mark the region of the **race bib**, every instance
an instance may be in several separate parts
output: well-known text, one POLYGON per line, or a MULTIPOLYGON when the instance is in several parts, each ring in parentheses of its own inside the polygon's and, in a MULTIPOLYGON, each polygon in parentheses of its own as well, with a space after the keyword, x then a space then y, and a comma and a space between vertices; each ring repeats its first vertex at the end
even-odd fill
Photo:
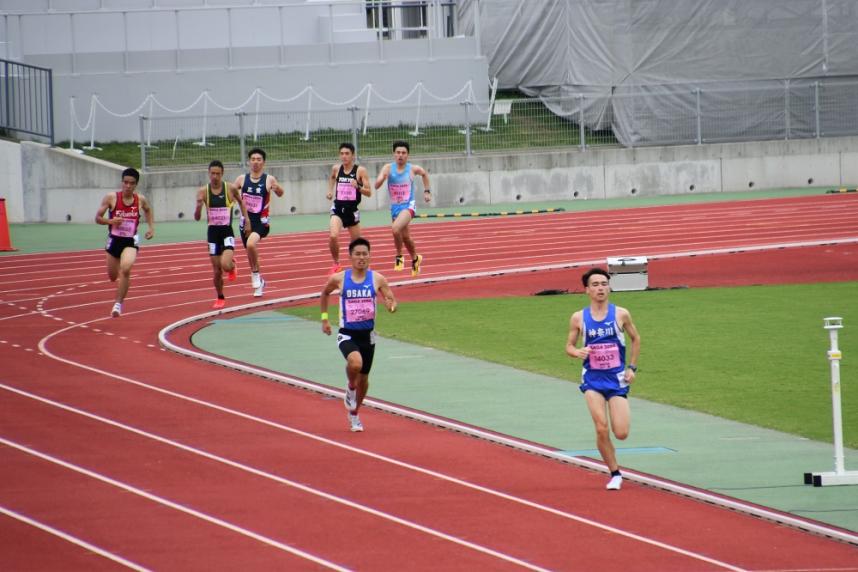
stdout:
POLYGON ((345 301, 346 322, 357 322, 373 320, 375 316, 375 310, 376 306, 373 298, 347 298, 345 301))
POLYGON ((127 237, 133 237, 136 232, 136 220, 132 219, 124 219, 116 226, 112 227, 112 231, 111 231, 114 236, 127 237))
POLYGON ((352 201, 356 200, 357 196, 357 190, 351 183, 341 182, 337 183, 336 199, 343 201, 352 201))
POLYGON ((401 203, 405 202, 410 198, 411 190, 411 183, 391 183, 389 186, 389 190, 392 202, 397 203, 401 203))
POLYGON ((620 359, 619 348, 616 344, 610 343, 589 344, 590 351, 589 358, 590 368, 596 370, 606 370, 616 368, 620 366, 620 359))
POLYGON ((248 212, 259 213, 262 211, 263 205, 263 198, 261 195, 257 195, 245 194, 243 198, 248 212))
POLYGON ((230 208, 226 207, 216 207, 208 209, 208 217, 209 225, 221 226, 230 225, 230 208))
POLYGON ((234 248, 235 244, 235 238, 231 236, 229 236, 224 238, 223 242, 223 246, 226 247, 230 247, 234 248))

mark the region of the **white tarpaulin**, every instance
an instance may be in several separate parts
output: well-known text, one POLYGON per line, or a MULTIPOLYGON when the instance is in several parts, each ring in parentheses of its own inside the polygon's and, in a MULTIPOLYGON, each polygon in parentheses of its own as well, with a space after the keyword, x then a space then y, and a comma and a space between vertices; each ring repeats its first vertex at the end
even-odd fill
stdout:
MULTIPOLYGON (((793 137, 811 136, 824 117, 813 121, 814 99, 822 95, 831 110, 858 109, 857 89, 836 85, 849 77, 854 84, 858 75, 858 0, 459 0, 460 29, 470 35, 475 27, 473 8, 477 4, 482 51, 488 57, 490 74, 499 78, 499 88, 513 88, 542 99, 559 115, 576 117, 574 98, 584 103, 585 124, 592 129, 612 128, 618 139, 626 145, 688 141, 701 131, 697 123, 702 120, 708 141, 745 139, 747 133, 793 137), (571 98, 562 104, 552 99, 556 97, 571 98)), ((832 117, 830 134, 843 123, 832 117)))

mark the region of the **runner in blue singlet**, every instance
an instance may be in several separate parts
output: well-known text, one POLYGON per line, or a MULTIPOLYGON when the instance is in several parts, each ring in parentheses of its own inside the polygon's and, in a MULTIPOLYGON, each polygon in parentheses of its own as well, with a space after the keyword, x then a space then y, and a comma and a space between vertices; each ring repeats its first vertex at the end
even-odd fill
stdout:
POLYGON ((416 176, 420 176, 424 187, 423 196, 425 203, 431 202, 430 180, 427 171, 418 165, 411 164, 408 160, 410 149, 409 144, 404 141, 393 142, 394 162, 385 165, 377 177, 374 187, 378 190, 387 180, 389 193, 392 222, 392 230, 396 252, 394 271, 400 271, 404 269, 404 261, 402 251, 404 245, 412 259, 412 276, 419 276, 423 256, 417 253, 415 244, 410 234, 409 224, 416 213, 416 201, 414 197, 413 183, 416 176))
POLYGON ((370 245, 366 239, 358 237, 349 244, 351 268, 334 274, 330 276, 321 294, 320 305, 323 332, 329 336, 332 332, 328 314, 329 297, 335 291, 340 290, 338 347, 347 361, 346 372, 348 383, 345 400, 351 431, 364 431, 358 413, 368 390, 368 379, 373 360, 375 347, 375 333, 376 297, 379 292, 388 310, 394 313, 396 309, 396 300, 384 276, 369 269, 370 245))
POLYGON ((640 348, 640 337, 628 311, 607 301, 610 292, 609 275, 604 269, 594 268, 583 274, 582 283, 591 302, 588 307, 574 313, 571 318, 566 350, 569 356, 583 360, 582 382, 580 388, 585 397, 596 431, 598 449, 612 476, 607 485, 607 490, 620 490, 622 483, 622 478, 616 458, 616 452, 610 437, 611 432, 620 440, 626 439, 630 429, 630 412, 627 396, 631 384, 635 379, 640 348), (626 357, 626 336, 631 341, 630 352, 626 357), (584 343, 582 347, 576 347, 583 333, 584 343))

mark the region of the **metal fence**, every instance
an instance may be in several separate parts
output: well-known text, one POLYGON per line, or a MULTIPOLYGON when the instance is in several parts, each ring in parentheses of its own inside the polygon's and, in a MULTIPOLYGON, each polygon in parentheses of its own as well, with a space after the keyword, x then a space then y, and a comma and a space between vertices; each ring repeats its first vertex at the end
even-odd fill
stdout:
POLYGON ((375 107, 353 107, 337 110, 310 110, 184 117, 140 117, 141 158, 144 169, 206 164, 214 158, 242 166, 247 148, 261 145, 272 162, 300 162, 335 159, 340 142, 353 142, 361 159, 390 157, 390 143, 401 138, 410 142, 415 155, 470 155, 490 152, 573 148, 581 151, 600 146, 625 146, 682 145, 728 142, 801 139, 858 134, 858 81, 813 81, 772 87, 677 90, 656 89, 635 93, 616 93, 609 97, 580 95, 566 98, 498 99, 490 103, 454 102, 438 105, 375 107), (671 101, 671 113, 665 116, 661 111, 665 100, 671 101), (660 105, 651 105, 658 97, 660 105))
POLYGON ((0 129, 42 137, 54 145, 53 96, 52 70, 7 60, 0 58, 0 122, 0 129))

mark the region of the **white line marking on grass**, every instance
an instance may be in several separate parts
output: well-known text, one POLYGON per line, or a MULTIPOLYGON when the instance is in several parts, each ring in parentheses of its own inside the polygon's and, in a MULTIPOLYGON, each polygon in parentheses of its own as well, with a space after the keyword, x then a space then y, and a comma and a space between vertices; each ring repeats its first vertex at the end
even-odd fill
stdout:
POLYGON ((53 535, 117 563, 130 569, 142 572, 146 572, 150 569, 148 569, 79 538, 64 532, 58 529, 0 505, 0 513, 53 535))

